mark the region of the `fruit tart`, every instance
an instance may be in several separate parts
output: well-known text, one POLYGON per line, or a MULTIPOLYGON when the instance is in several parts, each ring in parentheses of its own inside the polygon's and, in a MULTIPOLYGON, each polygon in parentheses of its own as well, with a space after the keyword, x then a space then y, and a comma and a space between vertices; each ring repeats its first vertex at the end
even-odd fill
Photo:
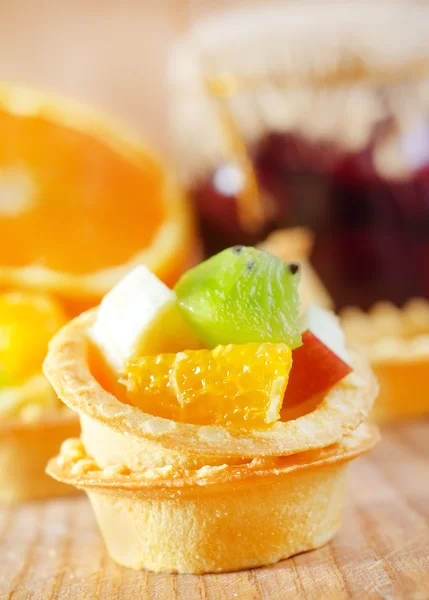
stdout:
POLYGON ((367 312, 351 307, 344 309, 341 314, 342 325, 349 342, 360 346, 368 358, 379 382, 380 392, 374 407, 373 418, 379 422, 416 417, 429 413, 429 302, 424 299, 412 299, 401 310, 389 302, 378 302, 367 312))
POLYGON ((108 119, 95 111, 54 95, 12 84, 1 83, 0 88, 0 289, 0 428, 1 434, 0 463, 0 501, 8 502, 70 492, 72 488, 60 485, 45 475, 44 468, 48 457, 55 453, 65 438, 78 435, 79 425, 76 415, 62 406, 42 374, 41 368, 49 337, 69 318, 84 309, 98 304, 103 295, 129 270, 144 262, 163 280, 172 285, 184 268, 197 259, 198 246, 188 205, 179 189, 170 179, 153 153, 108 119))
POLYGON ((74 414, 62 405, 42 372, 42 363, 48 348, 48 341, 57 330, 67 322, 67 316, 59 303, 48 295, 34 292, 9 291, 0 293, 0 503, 9 504, 17 501, 71 493, 67 487, 55 482, 43 473, 47 459, 56 451, 65 438, 78 434, 79 426, 74 414))
POLYGON ((346 346, 335 315, 314 305, 299 315, 298 287, 301 269, 299 263, 285 263, 266 251, 250 247, 238 246, 225 250, 183 274, 173 292, 145 267, 137 267, 106 295, 99 306, 68 323, 53 339, 43 369, 61 400, 79 415, 82 428, 81 438, 64 441, 59 455, 48 463, 47 472, 56 479, 86 491, 111 557, 122 565, 156 571, 188 573, 222 572, 268 564, 327 543, 339 527, 344 500, 346 471, 349 461, 370 449, 377 441, 377 430, 365 422, 377 392, 377 384, 365 358, 346 346))

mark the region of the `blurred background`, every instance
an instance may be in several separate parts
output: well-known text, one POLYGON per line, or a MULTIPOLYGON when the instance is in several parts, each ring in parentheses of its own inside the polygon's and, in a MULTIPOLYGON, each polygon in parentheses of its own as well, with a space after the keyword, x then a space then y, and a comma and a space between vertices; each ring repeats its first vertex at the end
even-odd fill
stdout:
POLYGON ((257 2, 226 0, 95 1, 90 3, 19 0, 0 3, 0 75, 3 80, 17 81, 57 91, 92 104, 120 117, 138 134, 175 159, 177 172, 194 200, 207 253, 238 243, 257 243, 277 227, 308 226, 316 235, 312 261, 339 307, 356 303, 366 310, 378 300, 389 300, 400 306, 411 297, 429 297, 429 285, 423 275, 429 268, 429 19, 427 2, 313 2, 309 8, 298 2, 257 2), (240 90, 220 103, 213 97, 208 100, 201 82, 229 71, 233 76, 254 78, 258 83, 250 90, 240 90), (268 9, 274 5, 284 10, 280 18, 250 16, 246 9, 238 18, 191 30, 202 19, 237 7, 268 9), (179 48, 172 68, 168 60, 177 39, 188 35, 188 46, 179 48), (254 201, 248 195, 252 177, 257 188, 254 201), (242 157, 230 150, 245 142, 242 157), (252 169, 244 174, 243 161, 252 169))
POLYGON ((167 100, 165 82, 165 62, 171 42, 197 19, 232 6, 245 4, 237 0, 159 0, 155 3, 148 0, 97 0, 90 2, 67 0, 46 0, 35 2, 31 0, 18 0, 14 2, 0 2, 0 78, 54 89, 76 98, 93 103, 121 117, 135 127, 137 131, 152 139, 165 150, 168 146, 166 119, 167 100))

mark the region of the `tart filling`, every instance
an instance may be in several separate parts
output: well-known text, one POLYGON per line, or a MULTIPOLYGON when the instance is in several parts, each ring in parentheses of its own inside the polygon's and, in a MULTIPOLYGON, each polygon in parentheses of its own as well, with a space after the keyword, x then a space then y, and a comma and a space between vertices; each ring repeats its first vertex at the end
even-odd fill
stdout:
POLYGON ((206 464, 210 459, 217 461, 222 457, 234 460, 257 455, 287 455, 332 444, 341 439, 344 434, 356 428, 369 415, 377 390, 377 385, 367 362, 359 353, 350 350, 350 359, 355 370, 308 406, 310 412, 288 421, 279 420, 268 429, 252 430, 182 423, 156 416, 124 402, 120 396, 112 394, 107 383, 104 388, 97 365, 91 366, 90 359, 91 342, 88 335, 97 313, 90 311, 67 324, 53 340, 44 367, 46 375, 65 404, 80 414, 84 444, 100 466, 118 462, 116 456, 124 454, 133 469, 153 467, 153 460, 157 464, 179 464, 192 466, 206 464), (153 443, 158 447, 156 455, 148 450, 153 443))

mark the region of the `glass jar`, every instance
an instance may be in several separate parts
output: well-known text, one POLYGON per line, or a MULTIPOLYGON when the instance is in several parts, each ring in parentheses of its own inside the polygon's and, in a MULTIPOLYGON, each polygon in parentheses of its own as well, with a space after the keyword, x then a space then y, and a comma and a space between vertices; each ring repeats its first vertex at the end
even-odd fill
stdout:
POLYGON ((305 2, 232 11, 198 24, 176 47, 170 63, 173 123, 178 167, 196 203, 208 254, 235 243, 255 243, 275 228, 300 225, 308 226, 317 234, 312 261, 339 307, 352 304, 366 309, 380 298, 401 305, 410 297, 421 296, 429 298, 429 4, 421 2, 375 3, 368 2, 316 3, 305 2))

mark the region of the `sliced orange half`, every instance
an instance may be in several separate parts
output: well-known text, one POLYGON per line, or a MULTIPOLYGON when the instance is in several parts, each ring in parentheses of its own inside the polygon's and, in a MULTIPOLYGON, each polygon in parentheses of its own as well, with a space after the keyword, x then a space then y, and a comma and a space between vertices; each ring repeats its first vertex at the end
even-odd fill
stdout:
POLYGON ((168 176, 153 152, 108 119, 97 112, 65 99, 16 85, 0 84, 0 286, 22 286, 51 292, 63 299, 72 313, 94 304, 134 265, 143 263, 170 285, 190 263, 196 248, 194 229, 188 205, 179 189, 168 176))
POLYGON ((128 401, 145 412, 177 421, 205 425, 221 425, 230 427, 258 429, 266 427, 279 419, 284 394, 292 364, 291 351, 285 344, 264 343, 260 344, 253 344, 220 346, 212 350, 190 350, 178 353, 144 357, 132 362, 127 369, 126 387, 128 401))

